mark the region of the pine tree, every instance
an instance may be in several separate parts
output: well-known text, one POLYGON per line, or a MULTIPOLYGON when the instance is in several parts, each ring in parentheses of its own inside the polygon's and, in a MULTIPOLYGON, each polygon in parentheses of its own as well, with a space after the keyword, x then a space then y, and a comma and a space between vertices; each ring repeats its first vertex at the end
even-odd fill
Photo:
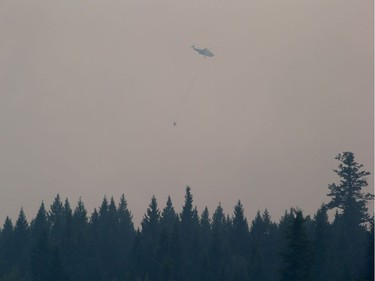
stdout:
POLYGON ((244 215, 244 210, 240 200, 238 202, 234 208, 234 215, 232 220, 231 237, 233 254, 236 255, 246 256, 248 252, 249 244, 249 233, 248 224, 246 219, 244 215))
POLYGON ((40 206, 35 219, 31 221, 31 227, 30 225, 32 243, 36 243, 37 240, 38 242, 39 237, 42 232, 46 231, 47 235, 49 232, 49 228, 46 209, 45 208, 44 202, 42 202, 40 206))
POLYGON ((193 203, 193 197, 191 193, 191 188, 188 186, 186 186, 185 200, 182 212, 180 216, 181 220, 181 228, 182 238, 187 241, 191 242, 191 237, 193 230, 193 224, 195 213, 194 214, 193 203))
POLYGON ((132 219, 132 213, 128 210, 127 206, 127 202, 125 198, 124 194, 122 194, 118 207, 117 211, 118 221, 118 231, 117 238, 118 246, 117 246, 120 251, 119 255, 120 255, 119 259, 120 275, 124 276, 129 266, 129 259, 131 251, 131 247, 135 237, 135 233, 134 226, 132 219))
POLYGON ((315 253, 315 262, 313 268, 313 272, 314 280, 319 281, 323 281, 329 279, 330 273, 331 275, 330 268, 330 240, 331 236, 330 225, 328 218, 327 209, 325 205, 322 205, 320 209, 317 212, 314 217, 314 231, 313 238, 315 253))
POLYGON ((111 280, 119 274, 120 270, 120 264, 119 260, 120 254, 120 250, 117 243, 118 239, 117 240, 119 228, 118 220, 117 209, 113 196, 108 204, 104 198, 102 204, 100 211, 99 222, 100 222, 99 235, 99 262, 101 273, 102 278, 106 280, 111 280))
MULTIPOLYGON (((101 245, 98 245, 101 243, 100 238, 100 221, 101 219, 99 213, 95 207, 90 217, 89 230, 89 245, 88 249, 89 249, 87 258, 88 266, 87 279, 93 281, 97 281, 101 280, 101 273, 99 265, 100 249, 101 245)), ((101 208, 102 214, 106 212, 107 205, 108 201, 107 201, 106 197, 104 197, 101 208)))
POLYGON ((231 246, 232 253, 230 266, 231 274, 230 280, 237 281, 248 280, 249 276, 248 275, 249 271, 248 267, 249 249, 249 233, 248 224, 246 219, 244 215, 244 210, 240 200, 239 199, 234 208, 234 213, 233 217, 231 221, 230 236, 231 246))
POLYGON ((178 219, 177 219, 172 230, 172 232, 170 242, 170 246, 171 268, 171 280, 177 281, 178 280, 182 280, 183 278, 181 269, 183 264, 183 258, 181 254, 183 250, 183 248, 180 233, 180 224, 178 219))
POLYGON ((15 256, 13 250, 13 245, 14 233, 13 224, 10 218, 7 216, 2 229, 0 236, 0 276, 10 272, 16 257, 15 256))
POLYGON ((75 228, 85 229, 87 225, 88 221, 87 215, 87 211, 85 207, 81 197, 80 197, 77 204, 76 208, 74 210, 73 216, 73 220, 75 228))
POLYGON ((30 234, 29 227, 23 208, 20 209, 19 215, 14 228, 14 232, 13 251, 17 254, 16 261, 16 265, 21 272, 27 272, 29 269, 29 257, 30 251, 29 247, 30 241, 30 234))
MULTIPOLYGON (((72 224, 72 241, 71 246, 69 250, 69 255, 68 265, 64 264, 70 268, 68 277, 64 271, 64 275, 65 280, 79 281, 83 281, 88 280, 86 276, 89 269, 89 242, 88 240, 89 236, 88 229, 89 231, 88 224, 87 211, 81 198, 80 197, 73 212, 71 226, 72 224)), ((67 221, 67 229, 71 225, 67 221)))
POLYGON ((138 229, 135 236, 134 242, 132 246, 130 262, 130 267, 129 271, 127 275, 127 280, 131 281, 136 280, 144 280, 147 271, 145 269, 145 261, 144 257, 146 256, 146 250, 145 246, 143 242, 141 231, 138 229))
POLYGON ((225 265, 229 263, 228 257, 229 255, 227 239, 228 237, 228 223, 226 218, 222 207, 220 202, 213 215, 212 224, 212 236, 211 243, 209 247, 209 261, 211 272, 212 280, 226 279, 225 269, 225 265))
POLYGON ((43 281, 50 280, 48 274, 49 274, 48 269, 49 268, 50 252, 48 234, 46 229, 44 229, 37 238, 36 242, 33 246, 31 253, 31 270, 33 281, 43 281))
POLYGON ((153 277, 157 280, 171 280, 172 276, 172 267, 170 255, 170 243, 169 234, 166 228, 162 227, 159 240, 158 243, 156 252, 157 260, 156 259, 157 267, 157 274, 158 278, 155 278, 156 276, 153 277))
POLYGON ((278 270, 280 266, 280 261, 278 245, 278 229, 276 224, 272 222, 267 208, 262 215, 258 209, 255 219, 252 221, 250 229, 250 273, 251 280, 257 281, 260 280, 276 280, 276 276, 278 275, 278 270))
POLYGON ((162 211, 160 221, 161 227, 166 229, 168 233, 171 233, 173 229, 175 223, 178 218, 178 217, 173 206, 170 196, 168 196, 166 204, 163 210, 162 211))
POLYGON ((208 208, 206 207, 205 207, 201 215, 200 222, 200 231, 202 246, 204 249, 208 249, 210 241, 211 235, 212 235, 211 230, 212 232, 211 225, 211 220, 209 214, 208 208))
POLYGON ((370 217, 368 213, 367 201, 374 199, 374 195, 368 193, 364 193, 362 189, 368 185, 366 176, 370 175, 370 172, 364 171, 362 169, 364 165, 356 163, 353 152, 345 152, 342 154, 338 154, 335 159, 341 162, 340 163, 337 170, 333 170, 340 178, 340 184, 331 183, 328 187, 330 191, 328 195, 332 199, 327 205, 328 209, 337 208, 343 210, 344 219, 353 226, 368 222, 370 217))
POLYGON ((295 213, 295 217, 292 222, 289 226, 287 230, 286 236, 287 246, 286 250, 283 254, 283 266, 281 272, 281 281, 298 281, 302 280, 307 281, 311 280, 311 268, 313 264, 313 255, 311 242, 309 241, 306 230, 304 224, 304 219, 301 211, 297 210, 295 213))
POLYGON ((157 247, 160 237, 160 213, 155 196, 153 196, 150 203, 145 215, 141 223, 142 227, 142 239, 145 246, 144 266, 146 274, 150 279, 152 281, 158 276, 158 270, 157 247))
POLYGON ((199 249, 198 251, 200 255, 199 258, 199 280, 205 281, 209 281, 211 278, 211 272, 209 256, 209 250, 211 242, 212 233, 211 224, 211 220, 209 214, 208 208, 205 207, 200 217, 199 245, 199 249))
MULTIPOLYGON (((333 171, 340 177, 340 184, 333 183, 328 186, 330 191, 328 195, 332 199, 327 205, 328 209, 338 208, 342 213, 337 217, 336 238, 334 252, 336 256, 338 264, 337 268, 344 268, 345 272, 343 274, 348 280, 361 278, 365 269, 366 243, 366 234, 365 223, 368 222, 370 217, 368 211, 367 202, 374 199, 373 195, 362 191, 368 185, 366 177, 371 174, 363 169, 363 165, 356 163, 353 152, 346 152, 339 154, 336 158, 339 162, 338 169, 333 171)), ((338 275, 341 272, 337 271, 338 275)))
POLYGON ((50 208, 48 215, 49 223, 51 227, 51 232, 50 236, 51 244, 55 246, 59 245, 61 241, 63 235, 64 223, 64 207, 60 199, 60 198, 59 194, 57 194, 50 208))
POLYGON ((156 198, 153 196, 150 203, 145 215, 141 223, 142 227, 142 235, 146 237, 147 241, 149 239, 158 239, 160 228, 160 211, 159 211, 156 198))
POLYGON ((197 278, 198 273, 196 264, 199 259, 197 255, 197 248, 199 244, 198 238, 197 236, 199 232, 199 220, 198 213, 196 207, 193 207, 193 197, 191 193, 191 188, 186 185, 185 200, 180 216, 181 220, 180 225, 181 236, 181 240, 183 248, 182 254, 184 262, 182 266, 182 273, 184 280, 191 280, 197 278))
POLYGON ((258 281, 263 280, 267 280, 266 276, 265 263, 263 252, 265 246, 264 241, 266 234, 265 224, 261 215, 260 211, 258 209, 255 219, 252 221, 250 229, 250 276, 252 280, 258 281))

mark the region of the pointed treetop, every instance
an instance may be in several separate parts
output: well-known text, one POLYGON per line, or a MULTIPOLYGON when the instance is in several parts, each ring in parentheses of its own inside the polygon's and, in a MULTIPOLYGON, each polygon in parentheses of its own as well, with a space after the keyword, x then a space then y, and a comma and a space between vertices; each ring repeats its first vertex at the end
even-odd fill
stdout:
POLYGON ((23 207, 21 207, 18 217, 17 221, 16 222, 15 228, 25 228, 25 230, 28 226, 28 224, 25 213, 24 212, 23 207))
POLYGON ((199 223, 199 220, 197 220, 198 216, 196 212, 193 207, 193 197, 191 193, 191 188, 188 186, 186 186, 185 201, 180 215, 181 221, 181 226, 183 230, 183 232, 187 233, 192 230, 192 226, 195 222, 199 223))
POLYGON ((127 216, 131 221, 133 217, 127 206, 127 202, 123 193, 120 198, 120 201, 118 205, 118 209, 117 210, 120 217, 122 217, 127 216))
POLYGON ((13 224, 11 219, 7 216, 4 223, 3 228, 1 232, 1 234, 5 232, 4 231, 8 230, 13 231, 13 224))
POLYGON ((79 197, 79 201, 78 199, 77 205, 74 210, 73 217, 73 221, 78 225, 86 225, 88 221, 87 215, 87 211, 85 207, 81 197, 79 197))
POLYGON ((203 211, 201 215, 201 219, 200 222, 202 226, 208 226, 206 225, 210 226, 211 222, 211 220, 209 216, 209 212, 207 206, 206 206, 203 211))
POLYGON ((158 208, 156 197, 153 194, 151 201, 144 217, 141 223, 142 227, 142 233, 145 233, 146 235, 155 233, 156 229, 157 230, 160 219, 160 212, 158 208))
POLYGON ((119 207, 118 205, 118 210, 127 210, 127 202, 123 193, 120 198, 119 207))
POLYGON ((64 213, 66 217, 71 216, 72 216, 72 211, 69 200, 67 199, 69 198, 66 198, 64 204, 64 213))
POLYGON ((111 214, 112 212, 112 214, 117 212, 117 208, 113 197, 113 195, 110 200, 110 203, 108 207, 108 210, 111 214))
POLYGON ((33 229, 40 229, 46 227, 47 227, 47 212, 45 208, 45 207, 43 200, 38 210, 37 214, 35 218, 32 222, 31 224, 33 229))
POLYGON ((108 210, 108 201, 106 195, 103 198, 102 203, 99 209, 99 215, 101 216, 105 216, 107 214, 108 210))

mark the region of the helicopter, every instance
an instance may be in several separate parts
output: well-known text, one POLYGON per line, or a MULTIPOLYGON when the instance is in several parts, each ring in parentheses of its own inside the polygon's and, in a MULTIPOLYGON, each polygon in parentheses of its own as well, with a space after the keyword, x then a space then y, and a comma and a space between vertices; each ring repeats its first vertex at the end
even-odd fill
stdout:
POLYGON ((212 57, 215 55, 207 48, 201 49, 197 48, 193 45, 191 46, 189 47, 191 47, 199 54, 204 56, 204 58, 208 57, 212 57))

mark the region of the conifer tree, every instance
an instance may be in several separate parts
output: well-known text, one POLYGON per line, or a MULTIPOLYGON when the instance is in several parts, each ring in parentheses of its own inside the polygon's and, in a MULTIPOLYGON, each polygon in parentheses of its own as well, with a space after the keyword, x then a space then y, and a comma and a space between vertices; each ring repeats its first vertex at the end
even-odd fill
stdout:
POLYGON ((314 217, 314 230, 313 239, 315 251, 315 262, 313 268, 313 274, 314 280, 319 281, 325 281, 330 275, 330 270, 329 268, 331 259, 330 258, 330 235, 331 237, 330 228, 330 224, 328 218, 327 209, 325 205, 322 205, 320 209, 317 212, 314 217))
POLYGON ((113 197, 112 196, 108 205, 105 201, 102 203, 103 215, 100 215, 100 226, 99 235, 100 239, 99 248, 99 253, 100 257, 99 262, 101 271, 101 275, 103 279, 108 280, 112 280, 119 273, 120 269, 120 253, 121 249, 119 249, 117 241, 118 241, 118 234, 119 228, 118 221, 117 208, 113 197))
POLYGON ((337 208, 342 210, 344 220, 353 225, 358 225, 368 221, 370 217, 368 213, 367 201, 375 199, 373 194, 363 192, 363 188, 368 185, 366 177, 371 173, 363 170, 362 171, 363 165, 356 162, 353 152, 345 152, 342 154, 338 154, 335 159, 337 159, 340 163, 337 170, 333 170, 340 178, 340 184, 333 183, 328 186, 330 191, 327 195, 331 197, 331 201, 327 204, 328 209, 337 208))
POLYGON ((199 232, 199 219, 197 209, 196 207, 193 207, 193 197, 191 193, 191 188, 188 186, 186 186, 185 193, 185 201, 180 216, 181 220, 180 225, 181 236, 181 240, 183 248, 182 254, 184 262, 183 264, 182 273, 184 280, 189 280, 197 278, 198 274, 196 264, 199 259, 197 255, 197 250, 199 243, 197 236, 199 232))
POLYGON ((211 220, 209 214, 208 208, 206 207, 205 207, 201 215, 200 222, 200 230, 201 228, 200 234, 202 237, 201 236, 202 246, 207 250, 210 242, 211 232, 211 220))
MULTIPOLYGON (((89 261, 91 258, 89 254, 89 242, 88 223, 87 212, 83 202, 80 197, 73 212, 72 219, 72 230, 73 234, 69 257, 69 276, 64 275, 65 280, 79 281, 83 281, 87 280, 87 274, 89 270, 89 261)), ((67 223, 67 227, 69 227, 69 223, 67 223)))
POLYGON ((65 220, 64 222, 64 207, 61 201, 59 194, 57 194, 50 208, 48 215, 49 223, 51 227, 50 242, 51 240, 52 245, 56 246, 60 243, 62 238, 65 220))
POLYGON ((286 250, 283 254, 283 266, 281 272, 281 281, 298 281, 302 280, 307 281, 311 280, 311 270, 313 263, 313 255, 311 242, 309 241, 306 230, 304 224, 304 219, 301 211, 297 210, 295 213, 295 217, 292 222, 289 226, 287 230, 286 236, 287 246, 286 250))
POLYGON ((258 209, 255 219, 252 221, 250 229, 250 276, 252 280, 257 281, 264 280, 268 280, 265 276, 266 272, 265 267, 265 262, 263 254, 264 247, 266 246, 264 242, 266 229, 265 228, 265 224, 261 215, 260 211, 258 209))
POLYGON ((244 215, 244 210, 240 200, 239 199, 234 208, 234 215, 232 221, 231 236, 232 246, 232 250, 234 255, 239 255, 244 256, 248 253, 249 243, 249 233, 248 224, 246 219, 244 215))
POLYGON ((33 246, 31 253, 31 270, 33 281, 42 281, 49 280, 48 271, 49 266, 50 252, 48 234, 46 229, 44 229, 37 238, 36 242, 33 246))
POLYGON ((159 211, 156 198, 153 196, 150 203, 145 215, 141 223, 142 227, 142 234, 148 238, 146 239, 158 239, 159 231, 160 231, 159 227, 160 219, 160 211, 159 211))
POLYGON ((129 266, 129 259, 131 251, 131 247, 133 243, 135 237, 135 233, 134 226, 132 219, 132 213, 128 209, 126 200, 124 194, 121 195, 120 200, 117 211, 118 221, 118 232, 117 237, 119 253, 119 261, 120 273, 122 276, 126 275, 126 271, 129 266))
POLYGON ((30 235, 29 226, 23 208, 20 209, 19 215, 14 228, 14 232, 13 249, 16 254, 16 262, 15 264, 21 272, 26 272, 29 268, 29 255, 30 251, 29 247, 30 241, 30 235))
POLYGON ((14 262, 15 257, 13 251, 13 238, 14 232, 12 220, 7 216, 0 234, 0 276, 1 276, 11 271, 12 266, 14 262))
POLYGON ((145 247, 144 258, 144 267, 148 277, 152 279, 158 275, 157 252, 158 248, 157 247, 160 237, 160 213, 155 196, 153 196, 150 203, 145 215, 141 223, 142 227, 142 237, 143 243, 145 247))
POLYGON ((49 227, 47 219, 47 214, 44 203, 43 201, 40 206, 35 219, 31 221, 31 227, 30 225, 31 233, 31 239, 32 243, 34 243, 39 240, 38 239, 41 233, 45 231, 48 235, 49 233, 49 227))
POLYGON ((368 212, 367 201, 375 199, 371 193, 366 193, 362 190, 368 185, 366 177, 371 174, 363 169, 363 165, 356 162, 353 152, 345 152, 337 155, 335 159, 339 161, 338 169, 333 171, 340 177, 340 184, 333 183, 328 186, 330 191, 327 195, 332 198, 327 205, 328 209, 336 208, 342 212, 337 216, 335 231, 336 240, 334 246, 334 251, 338 265, 335 267, 345 269, 345 272, 336 270, 338 275, 342 274, 345 278, 360 279, 365 269, 366 243, 366 234, 365 223, 369 221, 370 216, 368 212))
POLYGON ((173 206, 170 196, 168 196, 166 204, 163 210, 162 211, 160 221, 161 227, 166 229, 168 233, 171 233, 175 223, 178 218, 178 217, 173 206))
POLYGON ((185 240, 190 240, 192 234, 193 228, 193 224, 195 216, 195 215, 193 207, 193 197, 191 193, 191 188, 188 186, 186 186, 185 200, 182 211, 180 216, 181 220, 181 228, 182 238, 185 240))
POLYGON ((88 221, 87 215, 87 211, 85 207, 81 197, 80 197, 77 204, 76 208, 74 209, 73 216, 73 220, 75 227, 84 229, 87 225, 88 221))
POLYGON ((104 196, 100 207, 99 210, 98 214, 99 216, 99 220, 102 221, 106 221, 106 217, 108 213, 108 210, 109 206, 108 201, 106 196, 104 196))
POLYGON ((261 214, 259 209, 254 220, 252 221, 250 231, 250 274, 251 280, 257 281, 264 280, 276 280, 276 276, 278 275, 278 270, 280 266, 280 261, 278 245, 277 241, 278 233, 277 225, 271 221, 271 218, 267 209, 261 214))
MULTIPOLYGON (((89 230, 89 241, 87 261, 88 263, 88 270, 86 274, 88 280, 96 281, 101 279, 101 274, 100 269, 98 265, 99 261, 98 257, 100 256, 99 246, 100 240, 99 236, 100 230, 100 218, 99 213, 95 207, 90 217, 89 230)), ((106 202, 107 202, 106 197, 104 197, 106 202)), ((102 204, 103 206, 103 201, 102 204)))
POLYGON ((212 224, 212 236, 211 243, 209 247, 209 260, 211 271, 212 280, 220 280, 221 278, 225 278, 225 274, 223 274, 224 270, 224 265, 228 263, 226 256, 228 256, 227 245, 227 221, 222 207, 220 202, 213 215, 212 224))
POLYGON ((178 219, 177 219, 173 227, 170 241, 170 246, 171 268, 171 280, 177 281, 178 280, 182 280, 183 278, 181 269, 183 265, 183 258, 181 254, 183 250, 183 248, 180 233, 180 224, 178 219))

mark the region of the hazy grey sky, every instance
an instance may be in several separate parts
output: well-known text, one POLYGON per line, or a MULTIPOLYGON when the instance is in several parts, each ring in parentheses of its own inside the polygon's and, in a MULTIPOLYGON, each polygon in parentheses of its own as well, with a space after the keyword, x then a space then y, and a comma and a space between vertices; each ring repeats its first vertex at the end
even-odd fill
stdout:
MULTIPOLYGON (((34 217, 42 199, 48 207, 56 194, 69 198, 74 207, 80 195, 90 212, 101 203, 104 193, 117 199, 124 193, 137 225, 154 193, 161 208, 170 194, 177 210, 182 208, 185 185, 190 185, 199 212, 207 205, 212 213, 220 201, 226 213, 230 213, 237 200, 242 199, 249 220, 253 218, 258 209, 268 208, 273 218, 277 219, 290 206, 298 206, 312 215, 323 201, 327 201, 327 185, 337 180, 332 170, 338 165, 334 155, 344 151, 352 151, 367 170, 373 171, 374 140, 373 97, 373 0, 188 0, 116 0, 108 1, 86 0, 2 0, 0 7, 0 224, 8 214, 15 219, 22 205, 29 218, 34 217), (193 43, 200 47, 212 47, 216 57, 204 59, 188 47, 193 43), (189 91, 176 127, 171 126, 190 86, 189 91)), ((371 177, 369 190, 373 190, 373 175, 371 177)))

